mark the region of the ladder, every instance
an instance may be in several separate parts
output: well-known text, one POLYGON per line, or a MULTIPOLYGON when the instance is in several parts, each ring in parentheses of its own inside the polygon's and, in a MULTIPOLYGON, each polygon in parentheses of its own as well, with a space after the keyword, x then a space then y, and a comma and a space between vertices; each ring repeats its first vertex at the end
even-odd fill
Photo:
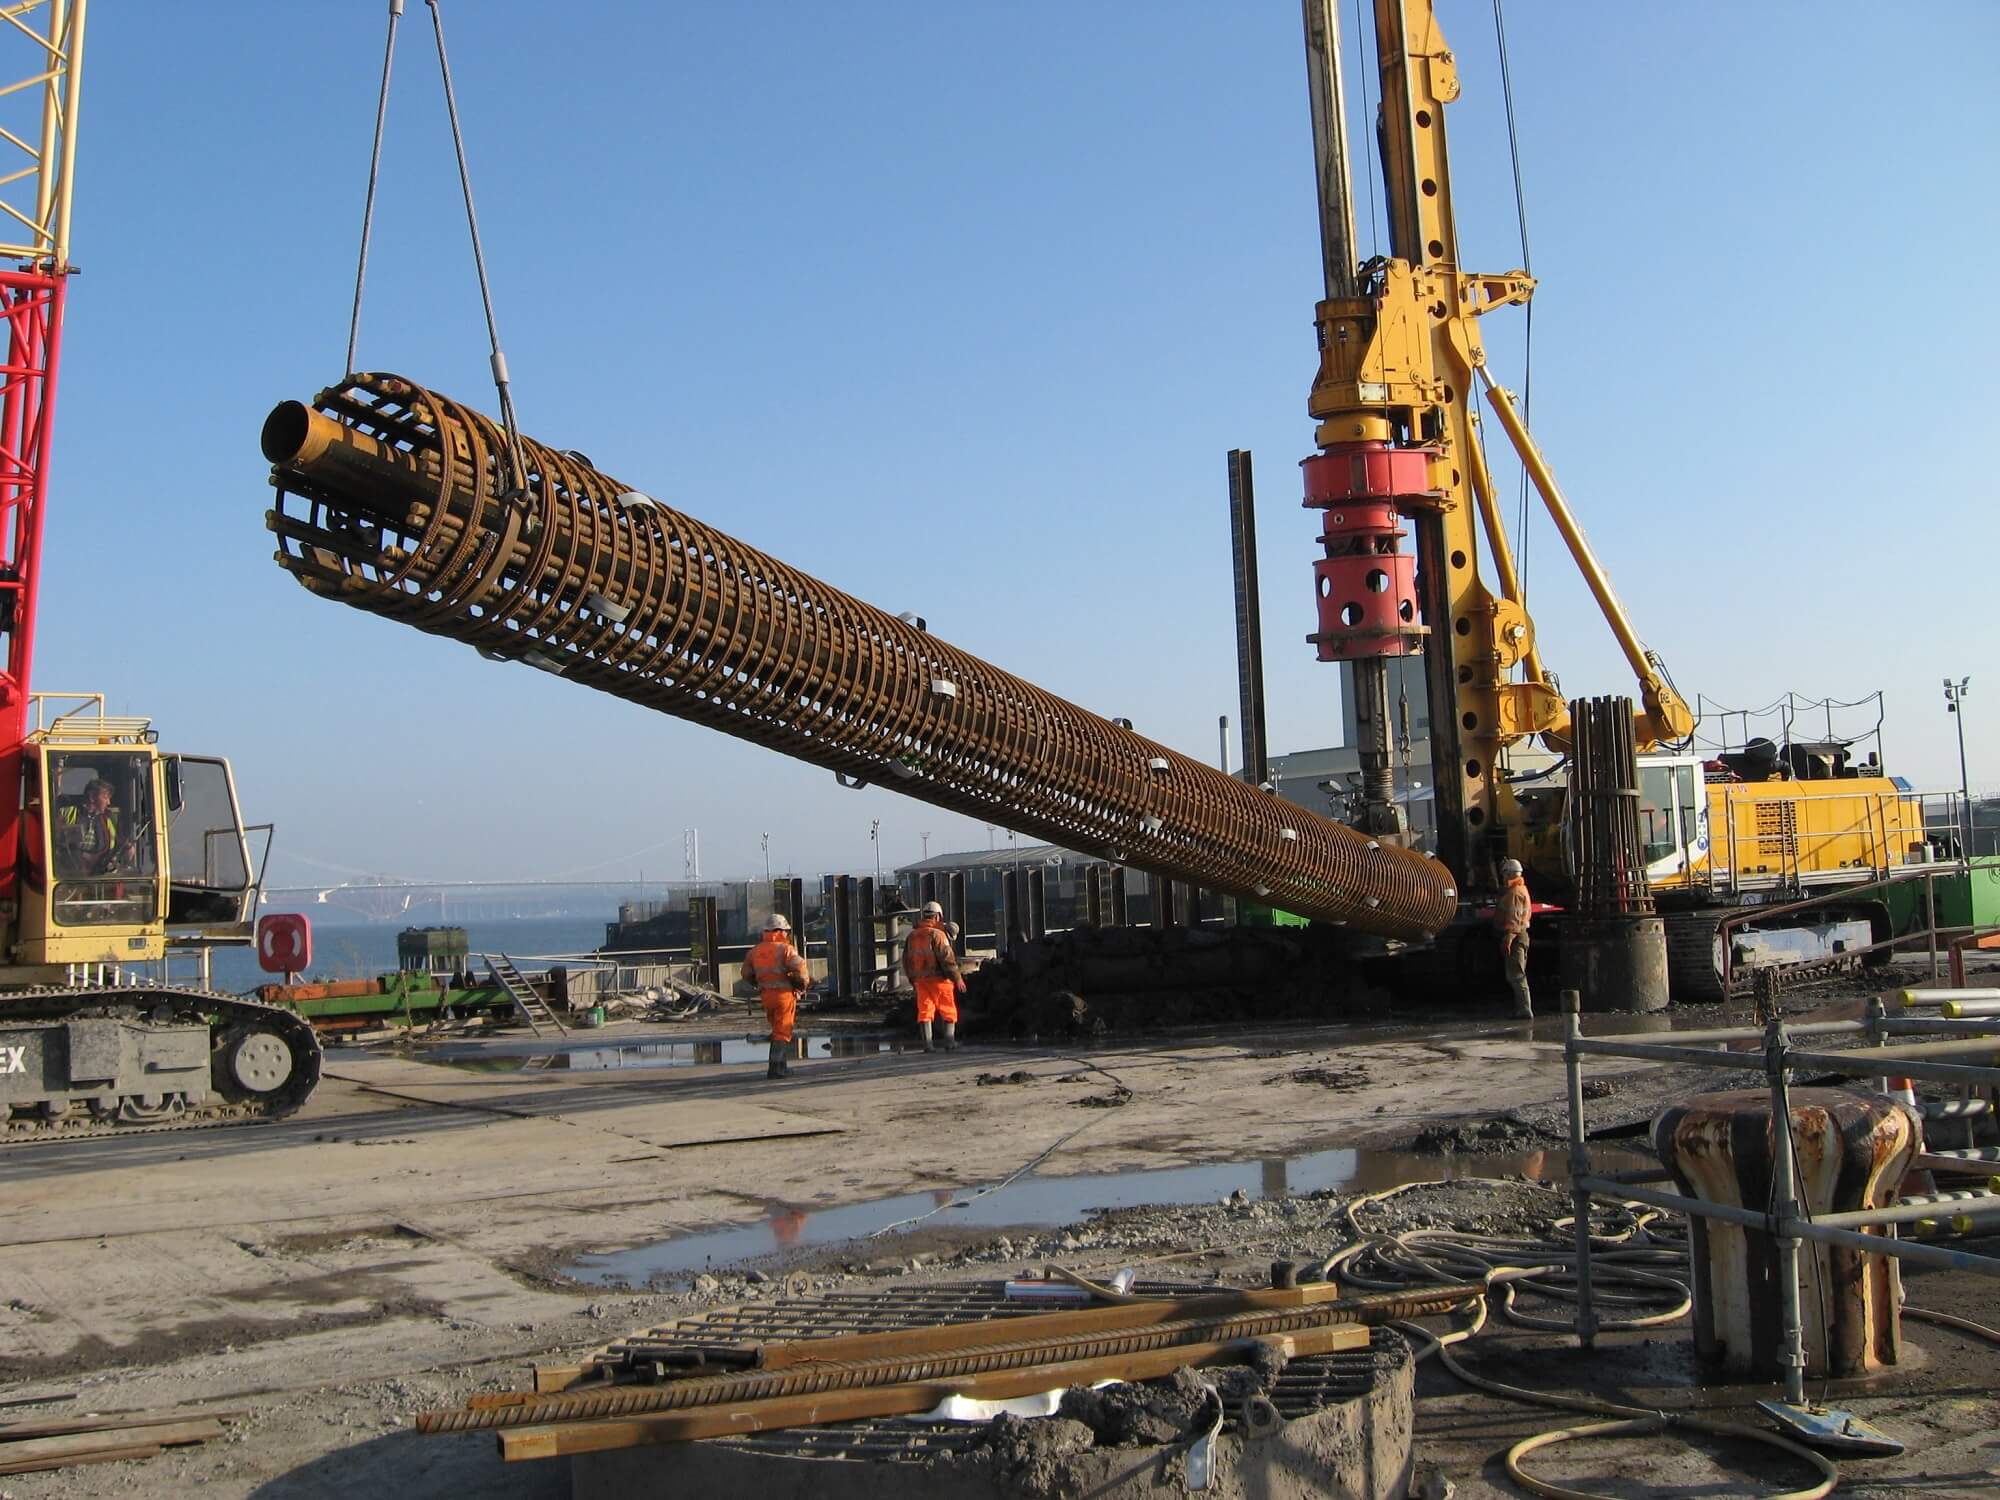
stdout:
POLYGON ((535 991, 507 954, 481 954, 495 978, 509 996, 517 1017, 524 1021, 538 1037, 544 1034, 543 1023, 553 1027, 558 1034, 567 1035, 568 1029, 557 1015, 535 991))

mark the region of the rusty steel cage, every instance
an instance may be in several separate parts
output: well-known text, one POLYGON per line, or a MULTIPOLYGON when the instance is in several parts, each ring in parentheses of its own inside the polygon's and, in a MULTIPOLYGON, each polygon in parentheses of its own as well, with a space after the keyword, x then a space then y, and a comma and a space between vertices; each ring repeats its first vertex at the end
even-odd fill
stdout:
POLYGON ((371 373, 273 410, 261 435, 280 503, 268 516, 280 564, 313 593, 468 643, 490 658, 522 663, 830 769, 847 785, 874 784, 1091 854, 1383 937, 1417 940, 1443 927, 1457 906, 1454 876, 1441 864, 1280 800, 1030 684, 930 635, 919 620, 875 608, 605 475, 577 454, 523 439, 528 481, 516 487, 504 432, 486 416, 397 376, 371 373))

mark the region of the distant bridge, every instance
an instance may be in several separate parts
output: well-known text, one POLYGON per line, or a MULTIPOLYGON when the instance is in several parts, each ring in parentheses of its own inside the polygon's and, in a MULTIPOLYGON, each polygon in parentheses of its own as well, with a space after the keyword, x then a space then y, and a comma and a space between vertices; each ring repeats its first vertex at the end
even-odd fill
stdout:
POLYGON ((368 920, 413 925, 461 925, 470 921, 524 918, 569 918, 613 921, 622 902, 668 899, 674 890, 668 883, 549 881, 445 882, 388 879, 375 881, 345 881, 326 885, 265 887, 264 908, 273 911, 300 911, 310 915, 330 909, 368 920))

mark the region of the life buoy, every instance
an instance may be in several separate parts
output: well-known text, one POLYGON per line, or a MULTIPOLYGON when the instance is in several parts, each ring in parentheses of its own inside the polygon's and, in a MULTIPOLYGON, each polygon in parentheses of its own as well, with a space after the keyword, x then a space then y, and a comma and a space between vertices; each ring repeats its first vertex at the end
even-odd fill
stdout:
POLYGON ((309 918, 301 914, 267 914, 259 918, 256 930, 256 942, 260 967, 268 973, 300 973, 309 967, 311 956, 311 930, 309 918))

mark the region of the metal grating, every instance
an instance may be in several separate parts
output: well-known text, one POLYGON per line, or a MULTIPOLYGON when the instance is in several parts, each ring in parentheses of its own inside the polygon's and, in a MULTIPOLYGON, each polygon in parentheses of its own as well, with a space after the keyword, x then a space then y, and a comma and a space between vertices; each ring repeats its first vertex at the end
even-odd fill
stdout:
MULTIPOLYGON (((660 1349, 737 1349, 745 1345, 1011 1318, 1063 1310, 1063 1305, 1008 1300, 1003 1281, 817 1294, 708 1310, 628 1336, 593 1354, 589 1362, 600 1376, 611 1377, 630 1372, 660 1349)), ((1165 1296, 1231 1290, 1214 1283, 1136 1282, 1135 1294, 1165 1296)))
POLYGON ((1758 802, 1755 811, 1755 829, 1758 853, 1788 859, 1794 855, 1797 837, 1796 806, 1792 801, 1773 801, 1758 802))
MULTIPOLYGON (((940 1455, 966 1452, 979 1444, 985 1430, 981 1424, 938 1423, 880 1420, 795 1429, 744 1437, 709 1440, 738 1450, 774 1456, 824 1461, 921 1462, 940 1455)), ((1366 1395, 1407 1357, 1407 1344, 1392 1327, 1374 1327, 1369 1348, 1291 1360, 1269 1394, 1274 1405, 1289 1422, 1366 1395)), ((1224 1422, 1225 1433, 1237 1432, 1239 1424, 1233 1411, 1224 1422)))

